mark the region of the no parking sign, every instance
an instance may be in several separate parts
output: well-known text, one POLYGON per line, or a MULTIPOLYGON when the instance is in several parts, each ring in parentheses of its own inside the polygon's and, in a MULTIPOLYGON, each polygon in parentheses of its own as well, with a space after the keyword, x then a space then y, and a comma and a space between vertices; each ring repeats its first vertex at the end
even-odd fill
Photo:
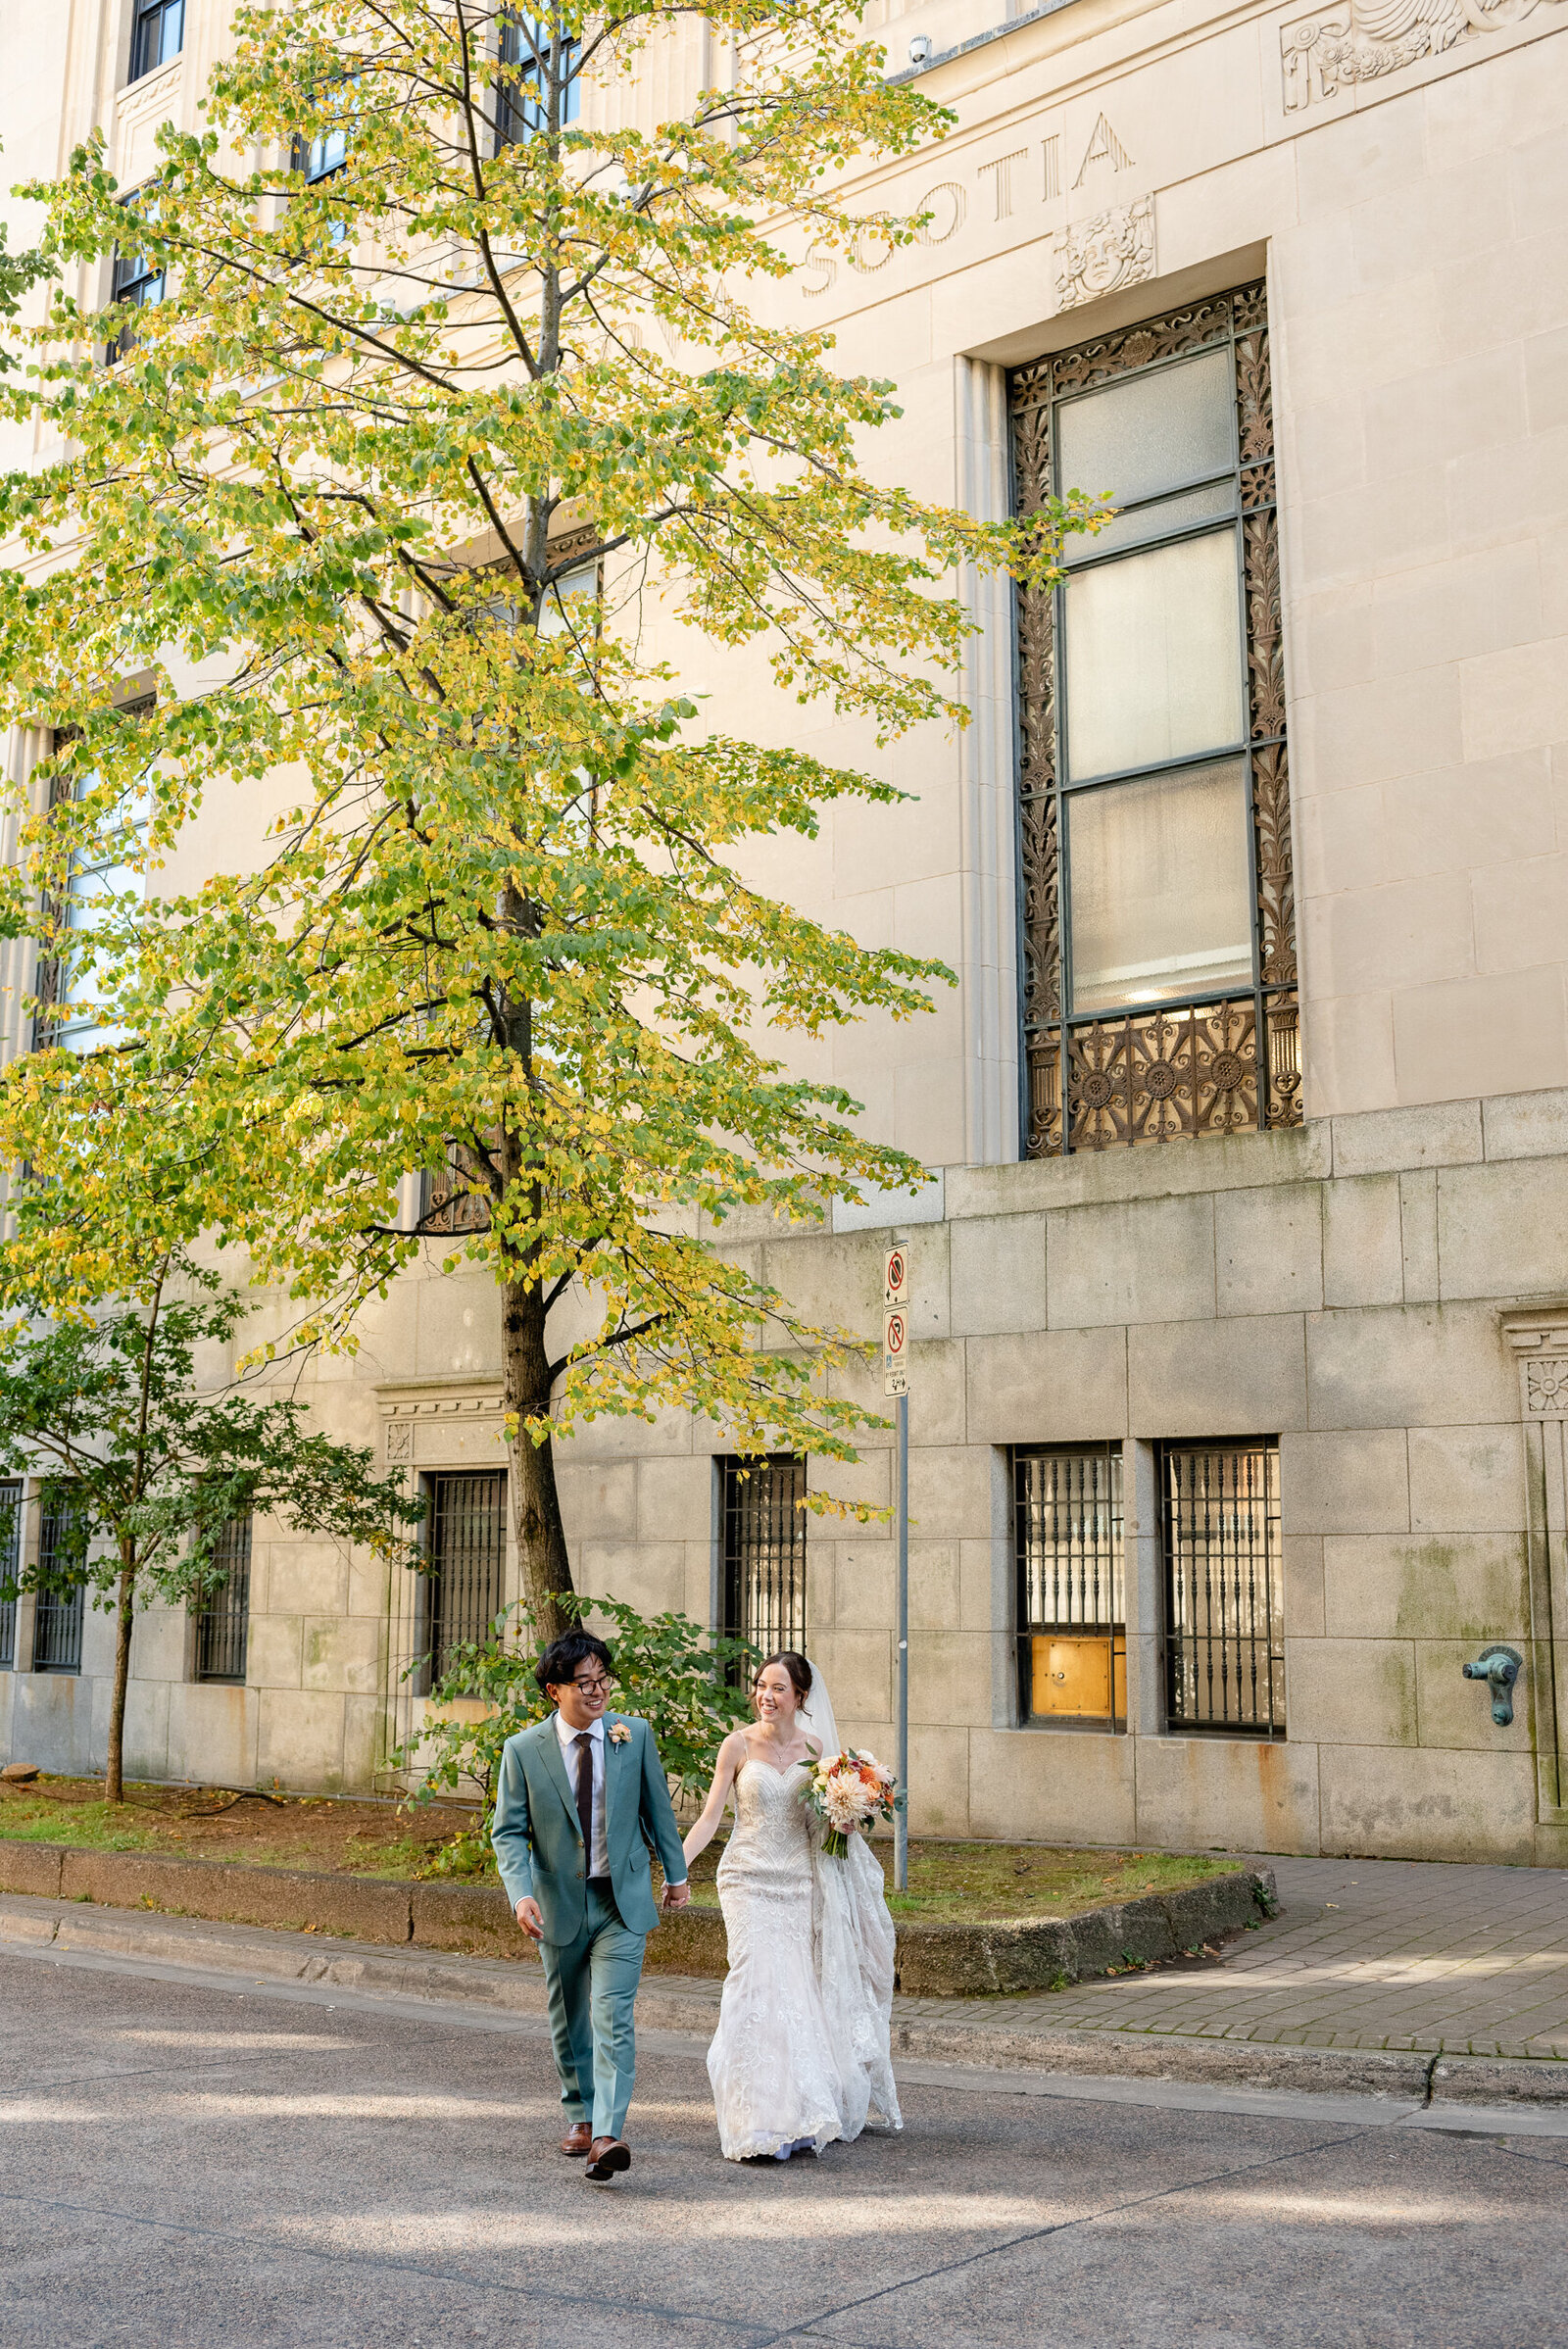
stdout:
POLYGON ((907 1361, 909 1331, 907 1307, 909 1266, 906 1248, 895 1246, 887 1253, 885 1268, 884 1385, 886 1395, 899 1396, 907 1394, 907 1361))

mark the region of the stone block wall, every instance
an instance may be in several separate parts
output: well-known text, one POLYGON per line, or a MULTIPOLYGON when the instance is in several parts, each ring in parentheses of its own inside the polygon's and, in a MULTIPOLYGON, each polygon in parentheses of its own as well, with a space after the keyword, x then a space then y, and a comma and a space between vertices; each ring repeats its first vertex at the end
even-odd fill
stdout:
MULTIPOLYGON (((1293 1134, 946 1174, 947 1220, 905 1230, 913 1264, 910 1500, 912 1820, 925 1833, 1519 1860, 1559 1856, 1562 1822, 1538 1800, 1536 1702, 1528 1667, 1507 1730, 1459 1667, 1495 1639, 1531 1651, 1527 1490, 1518 1372, 1501 1317, 1548 1289, 1568 1201, 1568 1153, 1516 1156, 1518 1137, 1554 1138, 1552 1101, 1345 1116, 1293 1134), (1163 1729, 1158 1622, 1139 1618, 1158 1579, 1137 1573, 1139 1460, 1161 1439, 1277 1436, 1281 1462, 1288 1738, 1282 1743, 1163 1729), (1085 1440, 1120 1441, 1127 1448, 1129 1735, 1093 1735, 1016 1721, 1010 1445, 1085 1440)), ((714 1539, 711 1435, 669 1421, 656 1429, 584 1430, 563 1470, 581 1582, 639 1603, 703 1606, 714 1539)), ((847 1734, 886 1753, 893 1735, 894 1550, 890 1527, 812 1518, 808 1535, 809 1638, 847 1734)), ((867 1339, 878 1335, 881 1253, 890 1232, 774 1235, 760 1244, 767 1276, 795 1297, 828 1299, 867 1339)), ((858 1471, 811 1467, 812 1487, 880 1503, 890 1496, 891 1435, 869 1435, 858 1471)))

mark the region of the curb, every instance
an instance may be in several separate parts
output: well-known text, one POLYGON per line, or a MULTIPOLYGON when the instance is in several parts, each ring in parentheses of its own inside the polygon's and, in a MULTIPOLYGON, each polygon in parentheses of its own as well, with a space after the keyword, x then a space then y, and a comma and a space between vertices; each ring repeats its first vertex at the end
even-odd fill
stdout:
MULTIPOLYGON (((454 1885, 253 1866, 175 1855, 119 1852, 0 1838, 0 1892, 294 1932, 321 1933, 365 1943, 433 1950, 536 1965, 499 1885, 454 1885)), ((1068 1919, 951 1925, 900 1924, 896 1982, 906 1994, 950 1997, 1047 1989, 1167 1959, 1229 1935, 1274 1911, 1276 1883, 1268 1870, 1247 1868, 1182 1889, 1093 1909, 1068 1919)), ((689 1908, 664 1918, 648 1943, 647 1971, 721 1980, 727 1971, 725 1930, 717 1910, 689 1908)))
MULTIPOLYGON (((1491 2107, 1513 2104, 1568 2110, 1568 2061, 1270 2045, 1257 2042, 1100 2031, 1009 2030, 920 2018, 900 1999, 894 2004, 893 2048, 897 2058, 976 2070, 1186 2082, 1285 2094, 1359 2094, 1432 2105, 1491 2107)), ((367 1995, 464 2005, 545 2022, 544 1983, 538 1969, 508 1961, 362 1943, 321 1943, 308 1934, 37 1898, 0 1897, 0 1952, 28 1948, 132 1959, 242 1980, 330 1986, 367 1995)), ((709 2037, 718 2017, 719 1987, 709 1980, 645 1979, 636 2003, 641 2027, 709 2037)))

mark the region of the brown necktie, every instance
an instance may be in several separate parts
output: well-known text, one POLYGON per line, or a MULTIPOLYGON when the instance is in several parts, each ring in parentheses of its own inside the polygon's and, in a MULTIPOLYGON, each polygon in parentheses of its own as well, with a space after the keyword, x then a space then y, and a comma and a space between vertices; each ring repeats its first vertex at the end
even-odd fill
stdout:
POLYGON ((588 1733, 579 1733, 574 1739, 577 1753, 576 1800, 585 1852, 585 1862, 588 1872, 592 1872, 593 1761, 592 1738, 588 1733))

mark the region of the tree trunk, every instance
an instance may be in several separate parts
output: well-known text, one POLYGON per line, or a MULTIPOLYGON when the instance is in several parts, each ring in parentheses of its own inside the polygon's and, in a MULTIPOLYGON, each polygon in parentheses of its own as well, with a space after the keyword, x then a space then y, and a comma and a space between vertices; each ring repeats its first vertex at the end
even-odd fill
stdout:
POLYGON ((532 1611, 542 1639, 548 1643, 569 1627, 569 1618, 555 1602, 555 1594, 572 1590, 573 1585, 562 1519, 551 1439, 536 1446, 520 1422, 549 1412, 549 1376, 543 1298, 537 1283, 518 1282, 502 1288, 505 1410, 518 1415, 519 1426, 511 1445, 512 1511, 525 1601, 532 1611))
POLYGON ((135 1571, 134 1562, 122 1562, 118 1588, 116 1657, 108 1738, 105 1793, 108 1802, 123 1802, 122 1747, 132 1626, 135 1571))

